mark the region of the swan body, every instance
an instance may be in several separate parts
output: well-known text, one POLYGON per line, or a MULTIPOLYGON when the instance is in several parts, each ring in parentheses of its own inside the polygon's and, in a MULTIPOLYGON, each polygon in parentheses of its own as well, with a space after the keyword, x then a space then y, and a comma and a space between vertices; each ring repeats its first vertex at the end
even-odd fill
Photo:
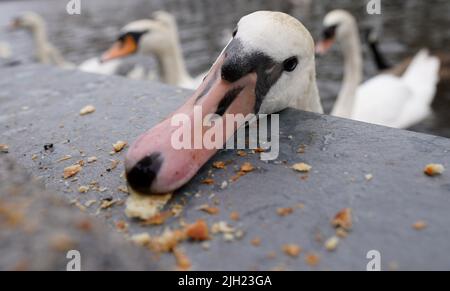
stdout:
POLYGON ((398 76, 388 73, 379 75, 361 84, 362 78, 362 56, 360 39, 356 21, 350 13, 342 10, 331 11, 325 18, 324 23, 325 28, 324 39, 318 46, 318 51, 323 52, 330 48, 336 39, 341 44, 345 60, 344 77, 343 85, 331 114, 335 116, 396 128, 408 128, 418 123, 428 116, 431 111, 431 104, 435 95, 439 76, 440 63, 438 59, 429 55, 427 50, 420 51, 415 57, 402 76, 398 76))
POLYGON ((184 126, 174 125, 173 118, 188 116, 188 132, 201 133, 193 138, 203 140, 208 136, 211 126, 204 127, 193 119, 209 120, 214 119, 213 124, 225 124, 237 115, 271 114, 289 107, 319 113, 323 112, 317 87, 314 48, 314 42, 308 30, 296 19, 286 14, 279 12, 259 11, 244 17, 240 20, 233 37, 211 68, 203 82, 185 104, 163 121, 140 136, 130 147, 125 160, 126 175, 129 187, 135 192, 142 194, 159 194, 172 192, 187 183, 199 170, 241 126, 245 125, 245 120, 237 121, 232 127, 220 128, 216 137, 224 136, 217 148, 203 146, 178 149, 174 146, 172 139, 177 132, 185 129, 184 126))
POLYGON ((121 34, 118 40, 103 56, 102 60, 110 60, 122 58, 132 54, 138 53, 155 56, 158 63, 158 70, 161 82, 168 84, 191 89, 197 88, 203 80, 205 73, 195 78, 191 77, 187 71, 182 52, 178 34, 178 30, 175 18, 167 12, 160 11, 155 13, 152 19, 139 20, 130 23, 121 30, 121 34))

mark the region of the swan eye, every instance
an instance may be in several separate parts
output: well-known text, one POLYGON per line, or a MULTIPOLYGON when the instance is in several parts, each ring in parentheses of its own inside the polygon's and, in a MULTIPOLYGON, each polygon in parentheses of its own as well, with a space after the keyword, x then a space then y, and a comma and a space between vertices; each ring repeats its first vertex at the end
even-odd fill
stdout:
POLYGON ((298 60, 297 57, 292 57, 283 62, 284 69, 285 71, 290 72, 294 71, 296 68, 298 64, 298 60))

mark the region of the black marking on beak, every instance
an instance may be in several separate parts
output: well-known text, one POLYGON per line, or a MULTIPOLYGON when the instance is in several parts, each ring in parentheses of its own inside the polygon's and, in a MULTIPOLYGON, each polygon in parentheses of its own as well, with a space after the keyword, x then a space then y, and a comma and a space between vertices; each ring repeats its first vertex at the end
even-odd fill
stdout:
POLYGON ((229 82, 235 82, 242 78, 248 74, 253 72, 257 74, 257 82, 255 90, 256 100, 254 112, 258 113, 265 97, 271 88, 279 79, 282 75, 284 71, 283 63, 278 63, 270 57, 261 52, 245 52, 243 44, 239 38, 235 38, 230 43, 225 51, 225 58, 221 75, 223 79, 229 82))
MULTIPOLYGON (((219 70, 217 70, 214 74, 213 78, 210 79, 207 84, 203 91, 200 93, 196 100, 196 103, 203 97, 207 94, 208 94, 214 84, 217 80, 219 76, 219 70)), ((208 77, 207 75, 203 81, 205 81, 208 77)))
POLYGON ((241 93, 244 88, 245 87, 237 87, 239 88, 235 88, 227 92, 226 94, 219 104, 216 113, 218 115, 223 116, 228 109, 234 101, 239 94, 241 93))
POLYGON ((144 194, 151 194, 150 190, 153 183, 160 169, 163 162, 163 158, 161 153, 154 153, 144 158, 131 168, 131 170, 127 170, 126 174, 128 185, 135 191, 144 194))

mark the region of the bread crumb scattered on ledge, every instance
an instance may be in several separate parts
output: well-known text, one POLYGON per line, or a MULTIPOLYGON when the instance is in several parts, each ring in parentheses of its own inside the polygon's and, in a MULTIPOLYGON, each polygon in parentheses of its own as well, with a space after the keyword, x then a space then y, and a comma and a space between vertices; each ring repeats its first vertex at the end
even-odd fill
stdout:
POLYGON ((64 176, 63 174, 64 179, 66 179, 70 178, 74 176, 80 172, 82 168, 81 165, 77 164, 65 168, 64 171, 64 176))
POLYGON ((241 172, 248 173, 254 171, 255 168, 254 167, 251 163, 247 162, 243 164, 240 169, 241 172))
POLYGON ((6 144, 0 144, 0 153, 8 153, 9 151, 9 146, 6 144))
POLYGON ((80 110, 79 114, 82 116, 93 113, 97 110, 96 109, 93 105, 88 105, 84 107, 80 110))
POLYGON ((314 253, 308 253, 305 258, 305 263, 312 267, 315 267, 319 264, 320 260, 320 256, 314 253))
POLYGON ((293 257, 298 257, 300 254, 302 250, 301 247, 295 244, 286 244, 282 246, 282 251, 287 255, 293 257))
POLYGON ((425 221, 421 220, 413 224, 413 228, 418 231, 420 231, 426 229, 428 225, 427 224, 425 221))
POLYGON ((325 246, 326 250, 331 252, 336 250, 338 246, 340 241, 338 237, 337 236, 333 236, 325 242, 325 246))
POLYGON ((220 211, 220 209, 216 207, 209 206, 208 204, 205 204, 198 207, 197 210, 202 211, 210 215, 218 215, 220 211))
POLYGON ((217 169, 225 169, 226 167, 226 166, 225 162, 219 161, 218 162, 214 162, 213 165, 214 168, 217 169))
POLYGON ((445 169, 445 167, 441 164, 430 164, 425 167, 424 172, 427 175, 432 177, 435 176, 441 175, 444 173, 445 169))
POLYGON ((187 226, 186 229, 186 234, 189 239, 196 241, 205 241, 210 239, 209 234, 209 229, 207 224, 204 220, 200 219, 195 223, 187 226))
POLYGON ((131 193, 126 202, 126 206, 125 213, 129 218, 135 218, 143 220, 147 220, 157 215, 164 207, 167 203, 172 197, 172 193, 167 194, 163 195, 151 195, 147 196, 141 195, 135 193, 131 193))
POLYGON ((113 144, 113 148, 115 153, 121 152, 127 145, 127 142, 123 141, 117 141, 117 142, 113 144))
POLYGON ((294 164, 291 168, 296 171, 299 172, 303 173, 307 173, 311 171, 312 168, 313 167, 305 163, 296 163, 298 164, 294 164))
POLYGON ((352 209, 350 208, 346 208, 337 213, 331 222, 332 225, 337 228, 341 228, 347 231, 351 230, 352 226, 352 209))
POLYGON ((294 209, 292 208, 278 208, 277 210, 277 214, 282 217, 288 216, 289 215, 293 213, 294 209))

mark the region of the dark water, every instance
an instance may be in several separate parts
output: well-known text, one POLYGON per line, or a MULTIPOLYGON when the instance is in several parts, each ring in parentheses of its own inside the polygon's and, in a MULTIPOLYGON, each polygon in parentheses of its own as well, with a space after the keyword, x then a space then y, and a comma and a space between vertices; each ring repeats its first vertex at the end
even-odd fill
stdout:
MULTIPOLYGON (((32 10, 40 13, 48 21, 50 39, 62 52, 67 59, 76 63, 98 55, 106 49, 116 37, 118 29, 130 21, 149 17, 153 11, 164 9, 176 15, 179 24, 183 50, 189 71, 194 74, 207 70, 223 47, 223 31, 227 29, 231 30, 242 16, 256 10, 277 10, 289 13, 298 18, 307 26, 315 37, 319 36, 323 17, 329 11, 336 8, 343 8, 352 12, 357 18, 361 27, 376 26, 380 31, 382 49, 391 63, 395 63, 425 47, 450 53, 450 0, 382 0, 382 15, 369 16, 366 12, 367 0, 214 0, 82 0, 82 16, 68 16, 65 10, 67 0, 5 1, 0 0, 0 26, 6 25, 13 16, 18 15, 21 11, 32 10)), ((339 89, 342 76, 342 59, 337 47, 332 55, 318 59, 318 77, 321 94, 326 111, 330 110, 339 89)), ((434 115, 411 130, 450 137, 450 83, 442 89, 434 104, 434 115)), ((12 45, 15 56, 25 61, 32 61, 33 49, 29 36, 22 32, 11 34, 0 30, 0 41, 7 41, 12 45)), ((367 51, 365 51, 365 77, 370 78, 376 71, 367 51)), ((148 57, 145 61, 154 62, 148 57)))

